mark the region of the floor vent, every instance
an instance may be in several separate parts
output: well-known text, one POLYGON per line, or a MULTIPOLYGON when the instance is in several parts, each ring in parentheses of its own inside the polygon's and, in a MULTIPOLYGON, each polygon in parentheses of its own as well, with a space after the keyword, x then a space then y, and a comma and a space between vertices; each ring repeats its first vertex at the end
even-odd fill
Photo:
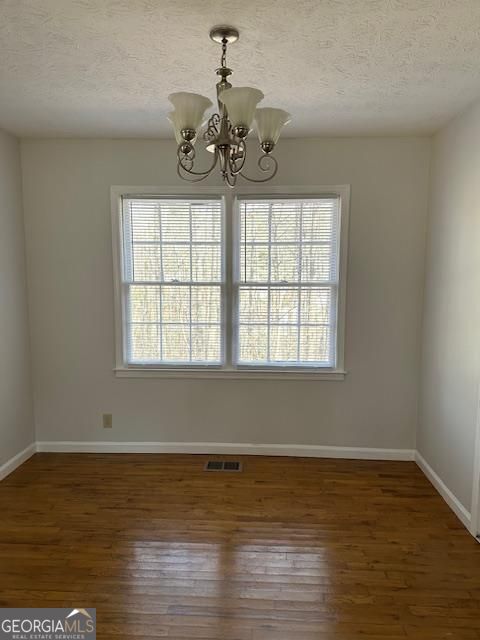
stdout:
POLYGON ((204 471, 214 471, 237 472, 242 472, 242 463, 238 461, 226 461, 210 460, 205 464, 204 471))

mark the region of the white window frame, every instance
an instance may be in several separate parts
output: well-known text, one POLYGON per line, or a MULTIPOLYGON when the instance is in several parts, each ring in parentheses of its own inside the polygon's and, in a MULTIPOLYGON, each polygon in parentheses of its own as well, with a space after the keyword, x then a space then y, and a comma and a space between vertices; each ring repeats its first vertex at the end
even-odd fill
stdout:
POLYGON ((345 326, 350 189, 350 185, 286 187, 240 187, 233 190, 221 187, 201 187, 194 185, 190 187, 111 186, 112 241, 114 288, 115 350, 115 362, 114 373, 118 377, 208 378, 318 380, 343 380, 346 374, 344 363, 345 326), (337 307, 336 346, 336 366, 331 368, 294 366, 290 367, 237 366, 233 362, 234 336, 236 329, 234 321, 233 253, 236 249, 234 221, 236 214, 236 197, 256 195, 260 198, 277 197, 339 197, 340 202, 339 259, 339 277, 337 307), (123 248, 122 235, 122 198, 135 197, 148 196, 188 198, 214 196, 223 198, 225 213, 223 236, 224 243, 225 297, 223 301, 224 365, 217 365, 147 366, 127 364, 125 357, 126 349, 124 297, 122 279, 123 248))

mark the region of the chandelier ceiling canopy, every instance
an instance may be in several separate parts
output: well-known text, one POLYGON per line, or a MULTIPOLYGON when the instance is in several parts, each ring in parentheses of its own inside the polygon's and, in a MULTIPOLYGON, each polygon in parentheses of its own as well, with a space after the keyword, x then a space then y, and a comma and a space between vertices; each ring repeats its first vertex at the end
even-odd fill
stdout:
POLYGON ((210 38, 222 46, 221 64, 216 72, 221 79, 216 83, 218 111, 206 119, 206 112, 214 105, 210 99, 198 94, 186 92, 173 93, 168 97, 174 108, 168 117, 173 127, 177 144, 177 172, 182 179, 193 182, 198 182, 208 177, 218 165, 223 181, 233 188, 239 175, 251 182, 265 182, 273 178, 277 171, 278 164, 272 153, 279 138, 282 128, 291 121, 290 114, 283 110, 269 107, 256 108, 265 96, 259 89, 248 87, 233 87, 227 79, 233 72, 226 64, 227 45, 236 41, 239 36, 238 30, 229 26, 217 26, 210 31, 210 38), (259 139, 261 155, 258 160, 259 170, 267 175, 257 178, 248 177, 243 171, 247 155, 246 139, 253 126, 256 130, 259 139), (209 167, 204 171, 195 171, 195 145, 199 134, 199 130, 206 123, 206 128, 202 136, 207 145, 206 149, 214 155, 209 167))

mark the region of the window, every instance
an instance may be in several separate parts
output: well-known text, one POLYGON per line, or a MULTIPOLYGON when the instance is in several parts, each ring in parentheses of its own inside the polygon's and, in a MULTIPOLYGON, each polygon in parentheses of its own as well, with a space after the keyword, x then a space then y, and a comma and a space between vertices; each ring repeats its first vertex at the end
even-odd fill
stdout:
POLYGON ((240 257, 237 281, 238 319, 237 362, 241 365, 262 365, 334 367, 336 359, 336 321, 338 278, 338 261, 339 197, 308 199, 256 199, 239 201, 239 225, 237 253, 240 257))
POLYGON ((222 326, 222 288, 224 283, 223 254, 223 210, 221 200, 188 200, 149 198, 125 198, 123 202, 123 278, 125 294, 126 356, 127 364, 148 365, 160 364, 164 365, 219 364, 223 361, 222 326))
POLYGON ((210 375, 242 377, 287 375, 343 378, 343 321, 345 294, 346 224, 348 209, 348 189, 340 187, 327 193, 277 194, 266 196, 242 192, 236 197, 206 189, 195 196, 122 192, 122 188, 112 188, 113 220, 118 242, 114 242, 116 277, 117 375, 177 375, 189 377, 203 371, 210 375))

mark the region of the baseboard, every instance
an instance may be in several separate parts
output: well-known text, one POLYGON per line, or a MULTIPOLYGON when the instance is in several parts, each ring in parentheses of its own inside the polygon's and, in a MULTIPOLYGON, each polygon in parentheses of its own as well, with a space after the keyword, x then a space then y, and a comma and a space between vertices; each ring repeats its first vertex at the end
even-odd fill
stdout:
POLYGON ((22 451, 10 459, 0 467, 0 481, 6 477, 21 465, 33 455, 36 451, 36 444, 32 443, 22 451))
POLYGON ((442 497, 464 525, 471 533, 471 515, 430 466, 418 451, 407 449, 396 449, 280 444, 221 443, 197 442, 190 443, 176 442, 107 442, 42 441, 32 444, 0 466, 0 480, 3 479, 37 452, 120 453, 172 453, 238 455, 258 455, 371 460, 410 461, 414 460, 442 497))
POLYGON ((415 453, 415 460, 419 467, 451 509, 470 532, 471 526, 471 514, 445 484, 417 450, 415 453))
POLYGON ((73 452, 96 453, 164 453, 207 454, 238 455, 254 455, 335 458, 374 460, 389 460, 410 461, 414 460, 415 451, 407 449, 392 449, 326 446, 285 444, 218 443, 200 442, 187 443, 179 442, 104 442, 45 441, 37 443, 37 452, 73 452))

